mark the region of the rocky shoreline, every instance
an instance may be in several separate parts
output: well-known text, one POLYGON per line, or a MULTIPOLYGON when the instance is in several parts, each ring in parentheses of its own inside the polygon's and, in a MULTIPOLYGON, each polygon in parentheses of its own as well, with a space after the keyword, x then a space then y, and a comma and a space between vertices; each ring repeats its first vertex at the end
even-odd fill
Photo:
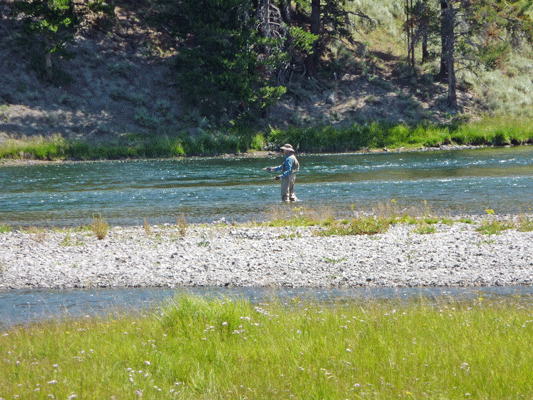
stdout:
POLYGON ((483 235, 475 231, 475 225, 457 222, 450 225, 438 224, 436 234, 415 234, 413 225, 401 224, 393 226, 385 234, 373 235, 320 237, 314 234, 315 227, 284 228, 213 225, 189 226, 185 235, 181 236, 176 226, 166 225, 151 227, 148 232, 144 227, 111 227, 105 239, 99 240, 91 231, 55 230, 29 232, 15 231, 0 234, 0 289, 49 289, 107 287, 193 287, 197 286, 272 287, 311 287, 320 288, 343 287, 413 287, 424 286, 447 287, 533 285, 532 232, 505 231, 498 235, 483 235))

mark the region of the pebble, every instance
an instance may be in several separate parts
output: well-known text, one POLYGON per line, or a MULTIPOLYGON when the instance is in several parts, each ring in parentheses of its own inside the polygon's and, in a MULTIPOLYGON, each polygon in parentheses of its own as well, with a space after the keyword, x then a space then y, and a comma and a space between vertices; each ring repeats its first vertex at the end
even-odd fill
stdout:
POLYGON ((143 227, 111 227, 106 237, 99 241, 92 232, 49 230, 38 236, 28 232, 15 231, 0 234, 0 289, 49 289, 115 287, 192 287, 196 286, 303 287, 359 287, 486 286, 533 285, 532 232, 505 231, 497 235, 482 235, 475 230, 475 225, 457 222, 451 225, 437 224, 437 233, 423 234, 415 233, 412 224, 398 224, 379 235, 339 236, 322 237, 315 234, 316 227, 281 228, 214 225, 190 225, 185 236, 181 236, 175 227, 168 225, 151 227, 149 235, 143 227))

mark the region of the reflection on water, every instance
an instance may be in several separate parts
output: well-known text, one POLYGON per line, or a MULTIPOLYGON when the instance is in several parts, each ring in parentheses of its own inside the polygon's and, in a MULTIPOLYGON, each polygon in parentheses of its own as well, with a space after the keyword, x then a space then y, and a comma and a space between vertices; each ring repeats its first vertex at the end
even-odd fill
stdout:
POLYGON ((516 296, 525 296, 529 299, 533 298, 533 287, 519 286, 510 287, 486 287, 458 288, 448 287, 444 288, 432 287, 410 288, 366 288, 332 289, 301 288, 289 289, 255 288, 184 288, 174 289, 152 288, 92 289, 57 290, 49 291, 25 291, 21 290, 7 291, 0 291, 0 330, 19 324, 24 324, 51 318, 97 316, 111 315, 115 312, 139 312, 163 305, 170 299, 185 294, 204 296, 225 296, 231 298, 248 300, 255 304, 277 300, 288 303, 291 299, 312 300, 323 302, 342 302, 348 300, 398 299, 403 300, 417 299, 421 297, 432 299, 437 298, 471 299, 479 297, 516 296))
MULTIPOLYGON (((263 221, 272 209, 279 205, 279 184, 261 168, 281 163, 282 157, 244 158, 221 158, 115 162, 66 163, 49 165, 0 167, 0 223, 12 225, 68 226, 89 224, 94 215, 102 214, 112 225, 142 224, 145 216, 151 223, 174 223, 176 215, 185 214, 189 223, 214 221, 223 217, 230 222, 263 221)), ((339 210, 350 210, 352 205, 363 210, 369 210, 395 199, 400 207, 422 203, 424 199, 439 212, 480 214, 489 207, 497 213, 516 213, 530 209, 533 197, 533 147, 510 148, 399 153, 323 155, 300 155, 301 169, 298 176, 296 192, 304 206, 325 206, 339 210)))

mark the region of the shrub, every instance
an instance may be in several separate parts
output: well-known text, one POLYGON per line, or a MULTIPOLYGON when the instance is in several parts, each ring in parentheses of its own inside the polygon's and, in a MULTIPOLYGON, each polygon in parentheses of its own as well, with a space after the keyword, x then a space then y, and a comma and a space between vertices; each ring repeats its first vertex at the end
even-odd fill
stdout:
POLYGON ((341 236, 348 235, 373 235, 386 232, 392 222, 391 219, 372 216, 363 216, 354 218, 347 224, 335 224, 328 227, 325 230, 317 231, 317 235, 322 236, 328 236, 337 235, 341 236))
POLYGON ((107 235, 109 226, 107 222, 102 216, 100 213, 99 217, 97 217, 93 216, 93 220, 91 225, 91 229, 95 236, 100 240, 104 239, 107 235))
POLYGON ((260 133, 254 135, 251 139, 250 148, 256 150, 262 150, 264 149, 266 145, 264 136, 260 133))
POLYGON ((159 119, 155 116, 150 114, 145 107, 138 107, 136 111, 134 118, 135 122, 140 126, 146 128, 156 128, 160 123, 159 119))
POLYGON ((505 230, 514 229, 515 225, 510 221, 502 221, 494 219, 489 220, 491 221, 483 221, 480 226, 476 228, 476 231, 482 234, 487 235, 492 235, 499 234, 505 230))
POLYGON ((182 214, 176 217, 176 225, 178 232, 179 235, 183 237, 184 236, 186 235, 187 227, 187 223, 185 215, 182 212, 182 214))
POLYGON ((0 224, 0 233, 7 233, 12 231, 14 229, 10 226, 5 224, 0 224))

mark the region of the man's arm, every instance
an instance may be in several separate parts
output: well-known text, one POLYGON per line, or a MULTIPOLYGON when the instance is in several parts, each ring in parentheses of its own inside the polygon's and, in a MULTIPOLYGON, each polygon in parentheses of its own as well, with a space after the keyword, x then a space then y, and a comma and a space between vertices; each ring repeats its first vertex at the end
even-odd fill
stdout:
MULTIPOLYGON (((292 172, 292 168, 294 163, 294 161, 293 157, 287 157, 285 160, 285 170, 281 176, 279 177, 282 179, 286 177, 292 172)), ((281 166, 280 169, 282 169, 281 166)))

